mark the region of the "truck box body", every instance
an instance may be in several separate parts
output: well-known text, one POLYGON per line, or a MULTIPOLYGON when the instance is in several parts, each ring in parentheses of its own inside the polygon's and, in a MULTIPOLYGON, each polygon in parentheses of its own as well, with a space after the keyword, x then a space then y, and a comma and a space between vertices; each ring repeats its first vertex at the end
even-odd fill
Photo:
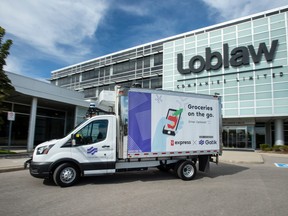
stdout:
POLYGON ((122 128, 123 134, 119 143, 121 151, 118 158, 136 158, 155 157, 193 155, 203 154, 220 153, 221 111, 221 107, 220 98, 215 96, 176 92, 158 90, 138 89, 131 89, 118 100, 120 121, 120 128, 122 128))

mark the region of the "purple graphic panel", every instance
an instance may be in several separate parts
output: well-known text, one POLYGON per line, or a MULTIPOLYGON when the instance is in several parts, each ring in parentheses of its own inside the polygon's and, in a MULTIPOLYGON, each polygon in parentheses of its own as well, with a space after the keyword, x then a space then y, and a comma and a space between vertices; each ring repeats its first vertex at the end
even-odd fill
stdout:
POLYGON ((151 94, 149 93, 133 92, 129 92, 128 95, 129 100, 128 105, 128 143, 128 153, 145 152, 151 152, 151 94))

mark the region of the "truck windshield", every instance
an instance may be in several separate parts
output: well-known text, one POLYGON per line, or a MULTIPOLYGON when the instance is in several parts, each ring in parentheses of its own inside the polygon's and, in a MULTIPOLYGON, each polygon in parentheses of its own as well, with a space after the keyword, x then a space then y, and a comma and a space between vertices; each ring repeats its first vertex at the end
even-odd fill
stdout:
POLYGON ((80 123, 66 134, 66 136, 76 129, 77 128, 79 127, 87 121, 89 119, 86 119, 80 123))

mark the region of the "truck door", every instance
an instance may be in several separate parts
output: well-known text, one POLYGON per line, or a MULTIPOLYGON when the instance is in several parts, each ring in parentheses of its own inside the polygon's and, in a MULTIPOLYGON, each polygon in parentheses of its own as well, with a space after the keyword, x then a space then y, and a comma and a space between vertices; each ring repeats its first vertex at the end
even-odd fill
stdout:
POLYGON ((113 134, 113 123, 107 119, 99 119, 91 122, 74 134, 74 138, 77 144, 72 148, 72 156, 80 162, 82 167, 84 171, 84 175, 91 175, 100 174, 111 173, 115 172, 116 146, 115 142, 110 134, 113 134))

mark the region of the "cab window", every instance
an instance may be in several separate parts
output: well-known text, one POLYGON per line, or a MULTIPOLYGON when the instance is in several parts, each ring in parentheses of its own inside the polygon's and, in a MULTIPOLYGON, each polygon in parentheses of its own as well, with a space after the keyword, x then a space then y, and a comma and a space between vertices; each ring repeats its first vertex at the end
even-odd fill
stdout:
POLYGON ((105 140, 107 136, 108 124, 108 120, 97 120, 90 123, 76 133, 74 136, 76 143, 76 145, 85 145, 99 142, 105 140))

